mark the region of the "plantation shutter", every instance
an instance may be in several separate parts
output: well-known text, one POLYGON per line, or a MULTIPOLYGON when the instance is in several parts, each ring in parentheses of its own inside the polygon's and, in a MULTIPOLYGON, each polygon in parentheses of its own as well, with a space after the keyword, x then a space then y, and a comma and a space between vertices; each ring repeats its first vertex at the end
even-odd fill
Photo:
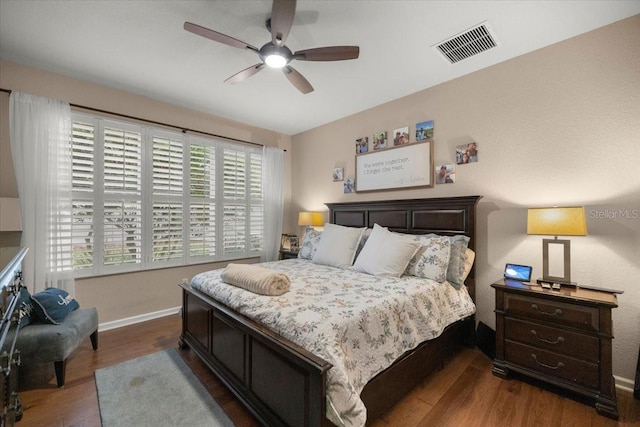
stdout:
POLYGON ((103 220, 103 252, 104 266, 122 266, 142 263, 142 133, 136 126, 127 127, 116 124, 106 123, 103 129, 103 150, 104 154, 103 165, 103 180, 104 196, 102 216, 103 220))
POLYGON ((74 270, 92 269, 94 265, 94 238, 95 234, 93 225, 94 215, 93 200, 94 196, 95 152, 95 141, 96 127, 92 118, 82 118, 86 120, 72 122, 72 210, 73 220, 71 230, 73 266, 74 270))
POLYGON ((190 202, 189 225, 189 256, 194 257, 211 257, 216 255, 216 212, 215 205, 216 185, 216 147, 195 142, 190 145, 190 202))
POLYGON ((262 155, 257 153, 250 153, 250 167, 249 171, 250 185, 250 225, 250 250, 255 251, 260 251, 263 247, 264 225, 264 209, 262 183, 262 155))
POLYGON ((157 135, 153 135, 153 205, 152 209, 153 239, 152 261, 166 261, 179 259, 183 258, 183 208, 184 154, 183 141, 175 137, 157 135))
POLYGON ((104 220, 104 265, 109 266, 128 265, 141 263, 142 253, 142 210, 141 203, 136 201, 118 200, 105 201, 103 214, 104 220))
POLYGON ((105 195, 110 194, 119 194, 141 196, 142 174, 142 139, 140 131, 133 131, 105 126, 104 131, 104 189, 105 195))
POLYGON ((222 246, 223 254, 232 254, 246 251, 247 237, 247 207, 246 198, 247 190, 246 155, 244 151, 225 147, 223 151, 223 237, 222 246))

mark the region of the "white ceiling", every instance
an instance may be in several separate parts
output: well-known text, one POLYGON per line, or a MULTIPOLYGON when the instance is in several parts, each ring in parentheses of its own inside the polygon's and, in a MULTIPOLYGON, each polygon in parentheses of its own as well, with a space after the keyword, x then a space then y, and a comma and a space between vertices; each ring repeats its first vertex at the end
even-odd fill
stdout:
POLYGON ((316 89, 305 96, 297 91, 279 70, 266 69, 238 85, 223 84, 227 77, 260 61, 254 53, 220 44, 185 31, 182 24, 188 21, 213 29, 258 47, 271 39, 264 24, 271 12, 271 0, 201 1, 78 1, 72 0, 26 1, 0 0, 0 59, 56 72, 287 134, 292 135, 495 64, 639 13, 640 1, 304 1, 298 1, 296 19, 286 44, 293 51, 331 45, 360 45, 360 59, 337 62, 292 62, 293 67, 304 75, 316 89), (430 47, 484 21, 488 22, 499 43, 498 47, 453 65, 449 64, 430 47))

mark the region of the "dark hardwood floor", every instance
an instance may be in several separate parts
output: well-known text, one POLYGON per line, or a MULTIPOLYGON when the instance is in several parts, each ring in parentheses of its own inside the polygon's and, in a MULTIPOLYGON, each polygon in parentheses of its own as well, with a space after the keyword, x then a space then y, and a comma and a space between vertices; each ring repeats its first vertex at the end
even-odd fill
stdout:
MULTIPOLYGON (((561 396, 535 384, 516 379, 502 380, 492 375, 490 360, 478 350, 466 349, 449 361, 443 369, 433 374, 413 390, 385 416, 370 423, 374 427, 401 426, 492 426, 640 426, 640 400, 634 400, 631 392, 618 392, 620 420, 616 422, 598 415, 594 408, 576 400, 561 396)), ((24 409, 24 417, 16 426, 92 427, 101 425, 93 372, 98 369, 177 345, 182 322, 177 314, 167 317, 100 333, 98 350, 94 352, 88 338, 70 358, 67 365, 66 384, 61 388, 56 387, 53 365, 39 365, 21 369, 20 394, 24 409)), ((258 426, 254 418, 191 351, 185 350, 181 354, 212 395, 238 427, 258 426)))

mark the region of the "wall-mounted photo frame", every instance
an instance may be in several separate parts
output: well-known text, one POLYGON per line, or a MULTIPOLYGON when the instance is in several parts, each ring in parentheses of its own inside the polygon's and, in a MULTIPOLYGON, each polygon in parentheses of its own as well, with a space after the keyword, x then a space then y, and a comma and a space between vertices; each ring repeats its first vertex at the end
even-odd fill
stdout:
POLYGON ((455 183, 455 165, 451 164, 440 165, 436 166, 435 171, 435 184, 446 184, 455 183))
POLYGON ((333 171, 333 181, 335 182, 344 180, 344 168, 334 168, 333 171))
POLYGON ((409 144, 364 154, 356 155, 356 163, 355 192, 385 190, 413 187, 434 187, 433 143, 427 142, 409 144))
POLYGON ((393 146, 396 146, 408 144, 410 141, 409 132, 409 128, 410 127, 407 126, 400 128, 394 130, 392 135, 393 141, 393 146))
POLYGON ((354 182, 354 178, 351 176, 346 178, 343 185, 344 193, 345 194, 347 194, 354 193, 355 187, 354 182))
POLYGON ((358 154, 365 153, 369 151, 369 138, 367 137, 363 137, 355 140, 355 150, 356 154, 358 154))
POLYGON ((478 144, 475 142, 456 146, 456 164, 462 164, 473 163, 478 161, 478 144))
POLYGON ((415 129, 416 137, 416 141, 425 141, 434 142, 434 124, 433 119, 429 121, 425 121, 417 123, 415 129))
POLYGON ((382 131, 373 134, 373 149, 374 151, 387 148, 387 133, 386 131, 382 131))

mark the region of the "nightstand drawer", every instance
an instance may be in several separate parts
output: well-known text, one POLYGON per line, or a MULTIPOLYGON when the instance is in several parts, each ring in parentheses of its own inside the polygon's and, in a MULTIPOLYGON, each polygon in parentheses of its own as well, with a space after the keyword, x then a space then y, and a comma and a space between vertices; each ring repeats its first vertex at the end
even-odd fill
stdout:
POLYGON ((599 365, 590 363, 536 348, 510 341, 505 341, 505 359, 509 362, 535 371, 543 375, 562 379, 574 384, 585 386, 594 389, 599 388, 599 365))
POLYGON ((510 318, 505 318, 505 339, 513 341, 516 341, 536 347, 571 356, 579 359, 596 363, 599 361, 599 339, 594 336, 572 332, 565 330, 510 318))
POLYGON ((534 319, 538 319, 563 325, 571 326, 587 330, 598 331, 599 327, 599 313, 596 307, 582 306, 539 298, 531 297, 515 294, 506 294, 504 302, 505 313, 509 315, 516 315, 525 316, 534 319))

